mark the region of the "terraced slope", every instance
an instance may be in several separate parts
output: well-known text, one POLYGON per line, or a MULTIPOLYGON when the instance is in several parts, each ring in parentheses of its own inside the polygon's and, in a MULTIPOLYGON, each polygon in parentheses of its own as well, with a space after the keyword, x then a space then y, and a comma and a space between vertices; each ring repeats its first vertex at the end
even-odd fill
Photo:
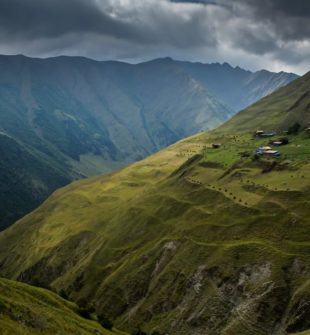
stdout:
POLYGON ((115 62, 98 62, 83 58, 71 57, 59 57, 48 59, 35 59, 22 56, 0 56, 0 133, 0 147, 5 146, 7 138, 11 138, 16 144, 5 148, 9 156, 11 149, 29 153, 27 163, 21 170, 18 158, 1 161, 1 168, 6 175, 6 179, 0 179, 0 188, 11 188, 17 180, 25 178, 31 181, 26 187, 20 182, 21 194, 13 190, 8 194, 0 193, 0 202, 15 202, 16 211, 10 206, 0 209, 0 230, 35 208, 54 190, 76 179, 108 172, 142 158, 180 139, 203 129, 213 127, 228 119, 233 113, 231 109, 218 100, 201 84, 193 79, 173 62, 156 62, 139 66, 115 62), (43 179, 32 172, 39 165, 46 167, 46 161, 49 165, 43 179))
MULTIPOLYGON (((116 173, 75 183, 56 192, 39 208, 0 235, 0 272, 3 276, 50 288, 57 292, 64 291, 75 301, 92 306, 99 312, 114 320, 119 329, 130 330, 140 325, 148 332, 158 332, 162 334, 183 334, 260 335, 298 333, 310 329, 310 244, 309 240, 310 224, 309 216, 310 188, 310 138, 303 121, 309 116, 309 96, 304 108, 296 110, 297 116, 292 119, 293 123, 299 122, 302 126, 296 134, 287 135, 290 144, 278 148, 282 155, 280 159, 258 158, 254 155, 256 147, 268 144, 268 139, 253 138, 253 131, 264 125, 254 115, 253 108, 248 110, 253 116, 246 127, 238 129, 238 116, 216 131, 199 133, 116 173), (213 143, 221 143, 220 149, 212 149, 213 143)), ((261 102, 263 106, 274 106, 267 113, 266 120, 273 119, 264 128, 276 128, 281 135, 290 125, 281 105, 278 110, 273 101, 279 96, 275 93, 261 102)), ((290 91, 298 92, 298 87, 307 90, 310 78, 308 74, 290 86, 290 91)), ((289 105, 293 106, 300 97, 292 93, 289 105)), ((244 122, 246 111, 239 113, 240 123, 244 122)))
POLYGON ((109 331, 104 329, 96 322, 84 319, 77 314, 78 310, 76 305, 61 298, 49 291, 24 284, 4 279, 0 279, 0 335, 33 335, 40 334, 51 335, 60 334, 89 335, 93 334, 100 335, 119 335, 122 333, 109 331))
POLYGON ((0 163, 0 168, 6 178, 0 178, 0 190, 11 189, 8 193, 0 192, 0 202, 6 205, 0 207, 0 231, 39 205, 51 192, 73 180, 109 172, 141 159, 183 138, 202 130, 210 129, 224 122, 236 112, 240 106, 248 105, 297 77, 293 74, 264 72, 260 74, 232 67, 227 64, 195 64, 175 61, 171 59, 160 59, 135 65, 118 62, 100 62, 80 57, 59 57, 44 59, 36 59, 19 55, 15 56, 0 56, 0 148, 5 147, 5 156, 0 163), (27 164, 22 164, 15 154, 16 150, 27 157, 27 164), (37 173, 37 166, 42 166, 44 173, 37 173), (8 137, 12 142, 7 147, 8 137), (229 92, 234 94, 231 101, 229 92), (29 181, 26 186, 24 180, 29 181))

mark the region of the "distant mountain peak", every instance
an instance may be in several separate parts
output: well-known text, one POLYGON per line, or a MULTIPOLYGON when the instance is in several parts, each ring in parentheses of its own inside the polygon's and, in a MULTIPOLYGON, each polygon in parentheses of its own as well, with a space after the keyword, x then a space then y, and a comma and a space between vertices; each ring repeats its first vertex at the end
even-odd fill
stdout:
POLYGON ((232 68, 232 67, 229 63, 225 62, 223 62, 222 65, 227 68, 232 68))
MULTIPOLYGON (((310 116, 309 76, 304 76, 283 87, 239 113, 221 127, 191 136, 143 160, 111 174, 78 182, 59 190, 41 206, 0 235, 0 275, 55 290, 99 315, 107 316, 126 332, 138 327, 152 334, 308 334, 309 324, 309 252, 310 213, 309 164, 310 135, 305 128, 310 116), (252 136, 257 130, 278 131, 274 138, 261 138, 252 136), (261 145, 274 147, 274 151, 256 154, 261 145), (277 146, 274 141, 279 142, 279 137, 283 138, 283 145, 277 146), (283 133, 293 125, 294 133, 283 133), (278 151, 282 154, 276 158, 270 156, 278 151)), ((184 98, 174 90, 185 77, 178 76, 174 88, 165 76, 165 88, 176 100, 184 98)), ((142 90, 158 101, 161 95, 155 96, 161 88, 147 90, 148 77, 143 77, 142 90)), ((12 318, 14 307, 12 303, 4 311, 16 324, 21 318, 12 318)), ((177 107, 182 107, 198 91, 192 91, 177 107)), ((31 321, 31 331, 43 323, 31 321)), ((180 123, 190 122, 195 115, 191 114, 180 123)), ((44 304, 49 301, 41 289, 44 304)), ((18 292, 27 288, 18 283, 18 292)), ((177 115, 173 121, 177 122, 182 115, 177 115)), ((26 294, 30 305, 32 295, 26 294)), ((20 306, 16 309, 20 315, 20 306)))
POLYGON ((213 128, 228 119, 238 110, 249 105, 295 78, 282 74, 269 73, 261 76, 239 68, 233 68, 228 62, 211 64, 195 63, 174 60, 170 57, 160 58, 138 64, 131 64, 115 61, 98 61, 83 57, 60 56, 46 59, 18 56, 0 56, 0 131, 4 131, 15 140, 9 141, 1 135, 2 148, 11 147, 6 153, 3 175, 8 176, 0 181, 0 189, 10 186, 10 194, 24 194, 17 200, 0 194, 0 203, 6 204, 0 210, 0 224, 9 224, 40 202, 54 189, 74 179, 110 171, 146 156, 200 130, 213 128), (25 184, 25 178, 17 179, 10 174, 13 169, 17 174, 35 182, 25 184), (20 164, 16 157, 18 151, 18 157, 27 159, 28 164, 20 164))

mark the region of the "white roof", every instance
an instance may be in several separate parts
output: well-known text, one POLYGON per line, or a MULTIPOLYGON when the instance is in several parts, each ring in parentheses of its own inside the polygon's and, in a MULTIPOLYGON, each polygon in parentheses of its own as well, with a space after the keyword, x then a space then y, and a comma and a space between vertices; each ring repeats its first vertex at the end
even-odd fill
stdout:
POLYGON ((273 149, 269 146, 263 146, 261 147, 260 148, 260 149, 265 150, 271 150, 273 149))
POLYGON ((263 153, 270 154, 274 154, 278 152, 279 151, 273 150, 267 150, 263 153))

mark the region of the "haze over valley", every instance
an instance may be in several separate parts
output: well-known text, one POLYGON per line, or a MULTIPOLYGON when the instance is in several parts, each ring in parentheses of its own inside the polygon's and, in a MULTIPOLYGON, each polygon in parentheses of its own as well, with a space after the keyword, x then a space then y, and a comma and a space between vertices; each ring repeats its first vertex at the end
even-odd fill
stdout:
POLYGON ((3 161, 1 168, 2 173, 1 190, 1 214, 0 227, 4 228, 39 205, 52 191, 74 180, 112 171, 149 155, 185 137, 200 131, 212 128, 226 120, 239 110, 298 77, 294 74, 260 71, 255 73, 232 67, 227 64, 199 64, 175 61, 169 58, 159 59, 150 62, 133 65, 117 62, 101 62, 75 57, 62 57, 43 59, 28 58, 23 56, 0 56, 0 108, 1 112, 0 139, 3 161))
POLYGON ((235 0, 60 0, 46 1, 24 0, 1 0, 0 5, 0 335, 310 335, 310 32, 309 28, 310 2, 303 0, 235 0))

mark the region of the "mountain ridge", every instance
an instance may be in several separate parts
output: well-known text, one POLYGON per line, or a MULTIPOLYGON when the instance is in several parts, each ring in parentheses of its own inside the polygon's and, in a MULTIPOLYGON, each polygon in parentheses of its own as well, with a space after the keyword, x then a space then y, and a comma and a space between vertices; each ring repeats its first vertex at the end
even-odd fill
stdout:
POLYGON ((309 265, 309 182, 310 178, 309 155, 309 134, 307 127, 310 76, 306 75, 243 111, 218 129, 193 135, 143 160, 111 174, 76 182, 57 191, 39 208, 0 234, 0 274, 6 277, 50 288, 57 292, 64 290, 75 302, 86 304, 114 320, 118 328, 130 331, 139 325, 148 332, 195 335, 208 333, 224 335, 257 334, 266 335, 304 332, 309 329, 310 270, 309 265), (262 120, 268 120, 263 130, 278 130, 273 140, 286 136, 289 144, 274 148, 281 152, 281 158, 260 157, 255 154, 257 148, 268 144, 269 139, 252 136, 263 124, 262 120), (300 126, 295 133, 285 133, 289 127, 299 122, 300 126), (288 112, 282 106, 296 106, 288 112), (252 117, 257 113, 264 118, 252 117), (300 105, 300 96, 305 96, 300 105))
MULTIPOLYGON (((249 72, 223 65, 231 71, 230 80, 225 80, 225 69, 218 65, 208 74, 214 66, 203 65, 198 71, 193 63, 185 63, 164 59, 133 65, 127 63, 96 61, 87 58, 62 56, 44 59, 34 59, 23 56, 0 56, 0 130, 15 139, 15 144, 8 148, 14 151, 18 143, 22 143, 18 150, 24 152, 25 147, 32 154, 28 157, 33 166, 46 166, 46 160, 51 168, 52 174, 34 174, 31 168, 20 169, 18 160, 10 159, 10 165, 2 162, 3 170, 10 171, 16 169, 18 179, 26 174, 28 179, 37 181, 27 186, 30 195, 14 204, 16 199, 9 199, 12 205, 1 211, 0 229, 5 228, 44 200, 48 194, 67 183, 76 179, 108 172, 143 158, 183 138, 199 131, 214 127, 230 118, 236 111, 216 96, 219 90, 223 92, 238 86, 239 93, 244 96, 248 95, 238 77, 240 73, 248 78, 249 72), (222 73, 216 81, 218 68, 222 73), (20 207, 17 213, 10 209, 20 207), (218 90, 213 92, 210 83, 218 90)), ((268 74, 258 82, 255 78, 250 84, 252 100, 268 93, 271 86, 275 88, 286 83, 292 79, 290 75, 268 74), (274 77, 279 78, 275 82, 270 79, 274 77), (257 88, 257 82, 262 89, 257 88)), ((4 179, 0 188, 15 187, 15 178, 4 179)), ((7 201, 4 195, 0 199, 1 203, 7 201)), ((237 101, 243 100, 238 96, 237 101)))

